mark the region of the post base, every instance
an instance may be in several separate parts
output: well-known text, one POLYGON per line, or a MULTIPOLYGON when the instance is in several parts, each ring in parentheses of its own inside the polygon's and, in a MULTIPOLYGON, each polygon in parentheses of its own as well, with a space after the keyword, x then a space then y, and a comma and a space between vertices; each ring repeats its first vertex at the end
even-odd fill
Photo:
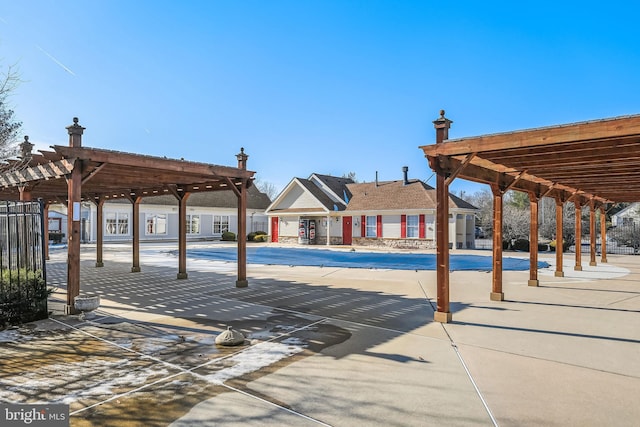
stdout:
POLYGON ((435 312, 434 313, 434 321, 442 323, 450 323, 452 320, 452 313, 450 312, 443 312, 437 311, 435 312))
POLYGON ((591 266, 597 266, 597 262, 593 261, 588 264, 591 266))
POLYGON ((564 272, 562 271, 555 271, 555 277, 564 277, 564 272))
POLYGON ((74 315, 82 313, 74 307, 76 306, 74 305, 70 305, 66 304, 64 307, 64 314, 67 315, 74 315))
POLYGON ((539 286, 539 280, 530 280, 532 279, 528 280, 528 286, 537 287, 539 286))
POLYGON ((141 270, 139 266, 134 266, 130 268, 132 273, 136 272, 140 272, 141 270))
POLYGON ((248 287, 248 281, 246 280, 237 280, 236 283, 236 287, 239 288, 243 288, 248 287))
POLYGON ((581 265, 578 265, 574 266, 574 271, 582 271, 582 267, 581 265))
POLYGON ((504 293, 502 292, 491 292, 490 295, 490 300, 493 301, 503 301, 504 299, 504 293))
POLYGON ((186 273, 187 272, 183 273, 182 272, 177 274, 177 279, 186 279, 188 278, 188 274, 186 273))
POLYGON ((104 263, 102 262, 96 262, 95 265, 95 267, 104 267, 104 263))

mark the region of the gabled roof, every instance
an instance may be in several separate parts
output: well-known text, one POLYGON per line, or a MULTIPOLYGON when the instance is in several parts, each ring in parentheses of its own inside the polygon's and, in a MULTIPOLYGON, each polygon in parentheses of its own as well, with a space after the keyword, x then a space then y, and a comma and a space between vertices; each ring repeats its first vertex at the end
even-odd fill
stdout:
POLYGON ((297 178, 298 182, 308 190, 327 210, 332 211, 340 211, 345 210, 345 206, 334 201, 315 184, 311 181, 307 179, 297 178))
MULTIPOLYGON (((349 184, 348 187, 352 195, 346 211, 366 211, 408 209, 436 209, 436 194, 435 189, 419 180, 413 179, 405 185, 403 180, 349 184)), ((455 196, 449 195, 449 207, 461 209, 478 209, 469 203, 455 196)))
POLYGON ((628 206, 622 209, 616 213, 611 215, 613 217, 623 217, 628 215, 629 214, 633 214, 630 216, 636 216, 638 212, 639 210, 640 212, 640 203, 636 202, 632 203, 628 206), (633 215, 634 211, 635 211, 636 215, 633 215))
POLYGON ((321 181, 336 197, 345 202, 345 204, 349 202, 351 195, 348 185, 354 183, 354 182, 351 178, 339 177, 314 173, 310 176, 309 180, 312 180, 314 177, 321 181))

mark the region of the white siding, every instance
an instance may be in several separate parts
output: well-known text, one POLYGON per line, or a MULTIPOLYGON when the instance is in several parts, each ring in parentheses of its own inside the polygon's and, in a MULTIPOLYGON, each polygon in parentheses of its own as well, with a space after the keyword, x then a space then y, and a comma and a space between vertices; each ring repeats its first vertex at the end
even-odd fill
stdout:
POLYGON ((309 193, 299 186, 293 186, 289 192, 280 200, 276 208, 278 209, 301 208, 313 208, 317 207, 322 208, 321 204, 309 193))
POLYGON ((436 236, 435 232, 436 228, 435 219, 435 215, 433 214, 428 214, 426 215, 425 216, 425 237, 426 239, 435 240, 436 236))
POLYGON ((298 232, 298 219, 290 217, 289 218, 285 217, 286 218, 280 218, 279 229, 279 233, 278 231, 279 236, 290 236, 288 237, 296 236, 297 238, 298 232))
POLYGON ((401 238, 401 215, 382 215, 382 238, 401 238))

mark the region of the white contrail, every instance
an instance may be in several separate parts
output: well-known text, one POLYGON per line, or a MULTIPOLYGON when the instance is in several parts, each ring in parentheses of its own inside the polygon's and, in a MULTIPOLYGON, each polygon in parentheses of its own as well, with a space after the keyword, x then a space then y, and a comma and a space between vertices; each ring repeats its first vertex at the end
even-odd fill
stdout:
POLYGON ((40 47, 41 46, 36 45, 36 47, 53 61, 66 71, 71 74, 71 75, 76 76, 74 72, 72 71, 67 67, 50 54, 40 47))

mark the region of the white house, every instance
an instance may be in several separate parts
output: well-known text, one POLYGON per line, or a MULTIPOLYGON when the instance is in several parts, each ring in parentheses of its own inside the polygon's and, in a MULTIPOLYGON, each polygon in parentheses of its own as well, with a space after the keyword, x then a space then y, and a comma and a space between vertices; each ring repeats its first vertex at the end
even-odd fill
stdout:
MULTIPOLYGON (((205 240, 220 239, 223 232, 230 231, 237 234, 237 197, 230 191, 192 193, 187 202, 187 240, 205 240)), ((143 198, 140 207, 139 227, 141 239, 148 240, 174 240, 178 238, 178 201, 171 195, 163 195, 143 198)), ((131 203, 122 199, 104 202, 103 211, 103 238, 105 242, 132 240, 133 236, 131 227, 133 207, 131 203)), ((247 232, 260 231, 267 231, 268 225, 265 209, 271 201, 266 194, 260 192, 254 185, 248 189, 247 202, 247 232)), ((95 204, 83 201, 81 213, 81 241, 84 243, 97 241, 97 208, 95 204)), ((49 212, 49 226, 60 227, 66 238, 66 207, 62 205, 51 205, 49 212)))
POLYGON ((625 226, 636 225, 640 226, 640 203, 631 203, 631 204, 625 208, 614 214, 611 217, 612 226, 625 226))
MULTIPOLYGON (((407 168, 404 168, 404 179, 396 181, 357 183, 348 178, 341 178, 313 173, 308 179, 294 178, 267 208, 266 213, 269 218, 269 234, 272 242, 328 245, 369 245, 414 248, 435 248, 435 216, 436 206, 435 189, 421 181, 407 179, 407 168)), ((475 214, 478 208, 451 194, 449 200, 450 219, 449 234, 452 248, 473 248, 475 243, 475 214)))

